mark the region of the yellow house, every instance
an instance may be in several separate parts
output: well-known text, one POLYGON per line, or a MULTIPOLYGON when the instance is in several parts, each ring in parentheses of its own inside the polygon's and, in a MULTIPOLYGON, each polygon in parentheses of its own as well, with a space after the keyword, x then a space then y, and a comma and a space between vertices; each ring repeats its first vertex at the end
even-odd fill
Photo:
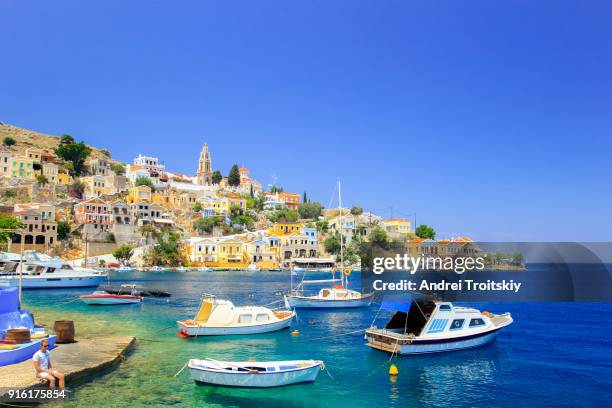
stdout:
POLYGON ((247 267, 249 258, 245 243, 235 240, 230 240, 219 242, 217 246, 217 261, 215 266, 222 267, 239 268, 243 268, 247 267))
POLYGON ((303 226, 303 224, 299 222, 277 222, 270 227, 268 231, 268 235, 273 236, 280 236, 296 234, 301 234, 303 226))
POLYGON ((33 168, 34 164, 33 160, 27 157, 14 157, 12 161, 11 168, 11 177, 17 177, 32 180, 36 178, 36 173, 33 168))
POLYGON ((144 185, 140 185, 142 186, 137 186, 130 188, 126 200, 128 203, 143 202, 141 201, 152 202, 152 196, 151 187, 144 185))
POLYGON ((86 198, 90 198, 113 194, 114 192, 113 186, 106 182, 105 178, 101 176, 94 175, 94 176, 83 177, 79 180, 84 183, 85 187, 84 194, 86 198))
POLYGON ((56 177, 56 180, 57 184, 62 185, 68 185, 72 183, 72 178, 69 174, 65 173, 59 172, 56 177))
POLYGON ((406 236, 411 233, 411 224, 408 219, 400 218, 395 218, 391 219, 382 221, 382 226, 390 235, 401 236, 406 236))

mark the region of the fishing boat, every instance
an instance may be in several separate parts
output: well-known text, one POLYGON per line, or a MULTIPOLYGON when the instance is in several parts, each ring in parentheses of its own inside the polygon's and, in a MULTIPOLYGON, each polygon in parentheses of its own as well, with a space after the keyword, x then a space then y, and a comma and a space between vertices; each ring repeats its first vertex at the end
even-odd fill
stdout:
MULTIPOLYGON (((348 289, 348 281, 351 271, 349 268, 345 269, 343 261, 344 257, 344 248, 343 239, 340 239, 340 270, 341 276, 338 280, 335 276, 337 271, 332 270, 332 278, 327 280, 307 280, 303 278, 301 282, 294 289, 293 284, 293 276, 297 274, 299 268, 293 268, 291 272, 291 291, 284 295, 285 304, 287 308, 354 308, 368 306, 373 298, 373 294, 363 294, 357 291, 348 289), (309 295, 305 292, 306 285, 324 284, 332 282, 333 286, 320 289, 317 294, 309 295)), ((340 212, 340 223, 342 226, 342 203, 340 182, 338 180, 338 192, 340 212)))
POLYGON ((236 307, 230 300, 219 299, 213 295, 205 294, 202 301, 198 312, 193 320, 183 320, 177 321, 179 331, 178 335, 182 337, 216 335, 234 335, 266 333, 287 328, 291 325, 295 312, 290 310, 283 310, 275 311, 262 306, 248 306, 236 307))
POLYGON ((130 294, 110 294, 106 292, 102 291, 96 291, 91 294, 78 296, 85 303, 89 305, 115 305, 134 304, 142 302, 142 297, 136 295, 130 294))
POLYGON ((187 366, 192 379, 199 385, 210 385, 247 388, 268 388, 303 383, 314 382, 324 365, 322 361, 311 360, 278 361, 256 362, 228 362, 209 359, 202 360, 190 359, 187 366))
POLYGON ((135 270, 135 269, 127 265, 123 265, 116 269, 118 273, 119 272, 134 272, 135 270))
POLYGON ((398 298, 385 298, 381 305, 381 309, 394 312, 390 320, 381 329, 373 326, 366 331, 365 336, 369 347, 380 350, 401 355, 407 355, 458 350, 481 346, 490 342, 498 335, 501 329, 511 324, 513 320, 510 313, 494 314, 487 312, 482 312, 474 308, 456 306, 449 302, 436 301, 429 297, 422 295, 411 295, 398 298))
POLYGON ((40 349, 40 342, 44 339, 48 340, 50 349, 55 348, 56 336, 47 334, 44 329, 36 326, 32 315, 29 311, 20 309, 19 294, 19 287, 0 287, 0 366, 4 366, 17 363, 31 359, 35 352, 40 349), (8 330, 17 328, 22 329, 29 329, 30 333, 30 340, 22 343, 7 338, 8 330))
POLYGON ((93 269, 74 267, 61 259, 52 257, 33 251, 25 251, 23 255, 23 259, 7 259, 4 264, 4 268, 0 272, 0 285, 9 286, 18 286, 20 281, 23 289, 73 288, 86 287, 96 287, 108 279, 108 274, 104 271, 98 271, 93 269))

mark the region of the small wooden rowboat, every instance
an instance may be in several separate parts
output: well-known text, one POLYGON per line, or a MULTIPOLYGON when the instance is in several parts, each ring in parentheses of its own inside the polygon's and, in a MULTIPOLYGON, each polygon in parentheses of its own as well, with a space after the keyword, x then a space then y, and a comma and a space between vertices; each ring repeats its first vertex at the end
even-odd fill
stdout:
POLYGON ((201 360, 191 359, 187 365, 191 376, 197 385, 211 385, 248 388, 269 388, 301 383, 314 382, 324 365, 322 361, 311 360, 253 362, 227 362, 210 359, 201 360))
POLYGON ((91 294, 80 296, 80 299, 85 303, 89 305, 112 305, 133 304, 142 302, 142 297, 134 295, 122 294, 110 294, 106 292, 97 291, 91 294))

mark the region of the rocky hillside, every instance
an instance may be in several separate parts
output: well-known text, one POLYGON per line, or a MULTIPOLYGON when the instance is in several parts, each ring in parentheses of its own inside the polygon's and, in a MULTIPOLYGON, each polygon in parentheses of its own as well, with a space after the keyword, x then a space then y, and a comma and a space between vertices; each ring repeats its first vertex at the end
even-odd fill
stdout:
MULTIPOLYGON (((52 151, 59 143, 59 136, 55 136, 42 133, 17 127, 4 123, 0 122, 0 144, 5 137, 12 137, 17 143, 9 148, 16 156, 24 153, 26 149, 34 147, 41 149, 46 149, 52 151)), ((87 161, 103 157, 110 159, 110 154, 107 150, 101 149, 92 146, 88 146, 93 150, 87 161)), ((78 136, 74 138, 78 141, 82 140, 78 136)), ((111 162, 115 162, 114 160, 110 160, 111 162)))

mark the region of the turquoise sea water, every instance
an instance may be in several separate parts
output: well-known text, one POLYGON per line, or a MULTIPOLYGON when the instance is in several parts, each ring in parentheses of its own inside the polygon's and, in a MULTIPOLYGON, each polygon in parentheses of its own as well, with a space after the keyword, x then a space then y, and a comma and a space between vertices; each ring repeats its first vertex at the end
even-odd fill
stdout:
POLYGON ((293 327, 301 332, 296 337, 288 330, 253 336, 207 337, 184 339, 176 337, 175 320, 192 317, 198 309, 201 292, 212 293, 231 300, 237 305, 263 305, 280 299, 276 294, 289 288, 289 274, 276 272, 136 272, 112 275, 113 283, 130 282, 163 288, 174 295, 168 300, 146 298, 142 305, 92 308, 74 299, 92 289, 27 291, 24 296, 25 306, 44 315, 50 321, 61 318, 75 319, 78 333, 99 334, 114 333, 138 336, 136 349, 119 368, 88 383, 74 386, 74 398, 54 406, 93 406, 132 407, 136 406, 267 407, 359 407, 363 406, 432 407, 599 406, 609 406, 612 395, 612 303, 516 303, 478 304, 474 306, 494 312, 511 312, 516 322, 498 336, 497 340, 485 347, 463 351, 393 359, 400 372, 394 380, 388 375, 389 355, 364 346, 363 333, 344 334, 369 327, 378 307, 338 311, 308 310, 298 311, 298 321, 293 327), (174 374, 191 358, 207 357, 224 360, 322 359, 332 376, 322 372, 315 383, 263 390, 195 386, 186 371, 175 379, 174 374))

